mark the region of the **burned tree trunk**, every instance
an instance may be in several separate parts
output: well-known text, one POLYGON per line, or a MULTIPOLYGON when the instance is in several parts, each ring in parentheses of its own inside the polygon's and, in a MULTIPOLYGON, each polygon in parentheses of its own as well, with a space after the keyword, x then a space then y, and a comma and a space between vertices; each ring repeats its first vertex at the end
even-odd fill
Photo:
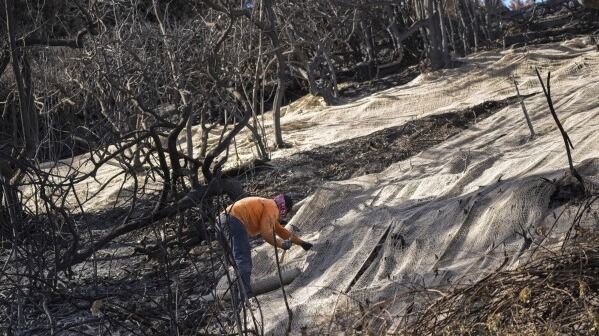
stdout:
POLYGON ((441 39, 441 50, 443 62, 443 66, 449 65, 449 47, 447 27, 446 27, 444 18, 446 17, 444 7, 443 0, 436 0, 436 6, 438 11, 439 19, 439 23, 441 39))
POLYGON ((428 28, 430 39, 430 56, 431 66, 433 70, 439 69, 445 66, 445 62, 443 50, 443 40, 442 31, 440 25, 440 16, 438 10, 435 10, 435 0, 427 0, 427 14, 429 19, 429 23, 428 28))
MULTIPOLYGON (((8 0, 4 2, 6 21, 7 38, 9 42, 10 56, 10 62, 12 65, 13 73, 17 88, 19 105, 21 129, 23 140, 22 144, 16 143, 12 144, 17 148, 21 148, 19 155, 20 158, 30 158, 39 143, 39 125, 38 116, 33 103, 33 90, 31 76, 31 72, 26 52, 22 47, 17 45, 14 22, 14 4, 13 0, 8 0)), ((12 140, 18 141, 16 138, 12 140)))
POLYGON ((273 109, 273 119, 276 147, 283 148, 290 146, 283 141, 281 126, 280 122, 281 114, 280 110, 283 102, 283 98, 287 83, 287 65, 281 49, 281 45, 277 34, 276 21, 276 17, 271 0, 264 0, 264 4, 269 22, 268 30, 266 32, 273 46, 275 55, 277 62, 277 87, 274 100, 273 109))

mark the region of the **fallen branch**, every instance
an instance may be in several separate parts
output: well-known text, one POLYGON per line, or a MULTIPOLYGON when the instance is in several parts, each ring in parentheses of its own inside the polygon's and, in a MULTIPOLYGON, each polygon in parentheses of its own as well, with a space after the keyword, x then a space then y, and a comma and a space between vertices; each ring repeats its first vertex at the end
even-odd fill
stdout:
POLYGON ((232 199, 236 199, 240 197, 239 192, 240 188, 238 182, 233 180, 214 180, 209 184, 201 187, 190 192, 178 201, 173 204, 169 205, 157 210, 156 209, 149 214, 128 223, 120 225, 82 251, 75 253, 69 258, 59 265, 58 269, 63 270, 73 265, 83 262, 95 252, 99 250, 119 236, 123 235, 148 226, 157 221, 174 215, 182 211, 198 205, 203 200, 210 197, 224 193, 228 194, 232 199))

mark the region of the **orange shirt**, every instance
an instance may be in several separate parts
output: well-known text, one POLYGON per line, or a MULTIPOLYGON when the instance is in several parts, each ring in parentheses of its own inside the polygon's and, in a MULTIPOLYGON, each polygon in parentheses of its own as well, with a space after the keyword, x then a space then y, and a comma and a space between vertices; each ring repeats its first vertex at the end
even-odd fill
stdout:
MULTIPOLYGON (((273 229, 278 236, 284 239, 291 239, 294 244, 301 244, 302 241, 281 225, 279 221, 279 210, 274 200, 260 197, 248 197, 240 200, 231 205, 227 209, 228 213, 241 221, 250 237, 260 234, 264 240, 273 245, 275 244, 273 237, 273 229)), ((276 243, 277 247, 281 247, 282 240, 277 238, 276 243)))

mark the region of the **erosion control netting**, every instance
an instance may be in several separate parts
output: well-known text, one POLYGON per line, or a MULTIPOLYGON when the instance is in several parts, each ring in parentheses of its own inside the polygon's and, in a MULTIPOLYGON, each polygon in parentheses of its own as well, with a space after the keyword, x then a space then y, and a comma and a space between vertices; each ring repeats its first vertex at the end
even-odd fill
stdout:
MULTIPOLYGON (((411 299, 406 293, 464 285, 480 279, 504 264, 508 269, 516 267, 522 262, 521 255, 538 244, 551 245, 562 239, 573 220, 574 212, 566 211, 558 218, 554 214, 569 206, 568 199, 556 201, 556 190, 567 181, 567 163, 563 142, 549 113, 543 95, 536 95, 526 101, 537 136, 531 141, 519 105, 509 106, 442 144, 426 151, 405 162, 399 162, 381 173, 324 185, 303 206, 290 223, 300 228, 299 235, 315 244, 309 253, 296 246, 286 253, 282 263, 285 268, 298 267, 303 271, 286 289, 293 312, 292 331, 299 334, 302 330, 339 331, 353 326, 361 314, 360 310, 396 296, 401 298, 386 307, 388 316, 383 327, 388 330, 400 328, 408 311, 418 311, 423 302, 411 299)), ((431 82, 453 82, 455 103, 513 92, 505 85, 508 75, 516 74, 525 93, 540 91, 540 86, 534 77, 534 66, 538 66, 542 73, 552 70, 552 94, 557 113, 574 144, 573 157, 591 192, 596 192, 599 181, 598 137, 599 115, 599 53, 579 39, 549 46, 493 54, 488 52, 489 63, 482 63, 480 73, 448 74, 431 82)), ((267 333, 282 334, 287 326, 287 315, 281 292, 277 290, 260 296, 267 333)), ((254 278, 276 275, 272 246, 264 245, 254 251, 254 278)), ((410 107, 423 109, 436 107, 423 102, 411 101, 410 107)), ((442 103, 433 89, 429 104, 442 103)), ((397 91, 416 89, 414 82, 397 91)), ((597 226, 595 219, 584 222, 587 227, 597 226)), ((409 98, 397 93, 398 102, 409 98)), ((421 82, 422 87, 435 85, 421 82)))
MULTIPOLYGON (((381 184, 370 177, 347 183, 331 183, 320 189, 316 193, 295 217, 294 224, 300 227, 302 236, 316 243, 312 251, 305 253, 298 248, 286 252, 284 267, 299 267, 303 273, 286 287, 293 310, 293 331, 299 331, 302 327, 329 321, 334 310, 358 313, 359 309, 407 292, 422 292, 424 288, 450 287, 454 284, 466 284, 479 279, 500 266, 508 255, 509 265, 517 265, 521 253, 541 242, 549 233, 547 243, 556 241, 570 226, 572 215, 562 216, 555 227, 553 213, 559 211, 548 206, 557 186, 536 176, 504 180, 456 197, 441 196, 434 199, 409 200, 409 196, 418 189, 414 182, 403 183, 399 181, 381 184)), ((259 297, 265 315, 267 330, 279 334, 286 329, 286 314, 281 291, 275 291, 259 297)), ((277 273, 271 246, 263 246, 254 254, 256 279, 277 273)), ((580 171, 589 181, 589 187, 599 182, 599 160, 590 160, 580 167, 580 171)), ((390 307, 390 321, 399 322, 412 302, 403 298, 390 307)), ((558 179, 564 176, 564 170, 542 176, 551 179, 558 179)), ((348 326, 339 325, 340 331, 348 326)))
MULTIPOLYGON (((536 66, 544 73, 548 70, 554 71, 555 83, 565 80, 585 80, 590 78, 596 70, 596 44, 588 37, 570 40, 559 44, 532 46, 501 51, 486 51, 463 59, 464 64, 457 68, 438 71, 421 75, 409 83, 391 88, 357 100, 350 100, 341 105, 324 108, 320 107, 300 107, 289 109, 281 121, 286 140, 294 145, 294 148, 273 153, 275 157, 366 135, 378 130, 393 126, 398 126, 408 121, 428 115, 459 110, 490 100, 499 100, 516 95, 511 76, 518 80, 522 94, 540 91, 540 86, 533 72, 536 66)), ((237 146, 242 156, 252 149, 253 144, 240 138, 237 146)), ((267 119, 267 134, 271 135, 270 120, 267 119)), ((579 89, 585 87, 575 85, 571 87, 579 89)))

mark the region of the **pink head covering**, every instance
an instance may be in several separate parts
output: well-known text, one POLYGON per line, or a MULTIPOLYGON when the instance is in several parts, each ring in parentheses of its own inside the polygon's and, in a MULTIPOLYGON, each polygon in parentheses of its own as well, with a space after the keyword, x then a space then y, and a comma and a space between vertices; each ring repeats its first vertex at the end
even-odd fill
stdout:
POLYGON ((288 211, 287 207, 286 207, 284 194, 280 194, 273 198, 279 210, 279 212, 280 218, 281 218, 285 217, 288 211))

